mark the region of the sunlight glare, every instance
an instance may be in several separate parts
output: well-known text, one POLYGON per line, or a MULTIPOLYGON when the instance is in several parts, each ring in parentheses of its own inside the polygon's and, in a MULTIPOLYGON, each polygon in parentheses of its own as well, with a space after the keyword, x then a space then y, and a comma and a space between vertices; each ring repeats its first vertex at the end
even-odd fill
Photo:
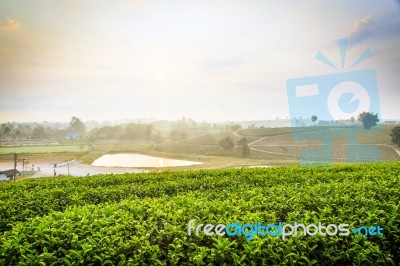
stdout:
POLYGON ((166 81, 166 76, 165 72, 161 71, 159 71, 156 76, 156 80, 159 82, 163 82, 166 81))

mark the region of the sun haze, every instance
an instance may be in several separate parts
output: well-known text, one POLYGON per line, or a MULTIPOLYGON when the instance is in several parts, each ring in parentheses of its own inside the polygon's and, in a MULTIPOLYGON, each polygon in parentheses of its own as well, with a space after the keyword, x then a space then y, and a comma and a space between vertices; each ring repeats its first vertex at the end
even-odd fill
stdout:
POLYGON ((290 78, 334 73, 338 72, 315 59, 315 54, 320 50, 335 64, 340 64, 340 56, 336 43, 339 38, 349 39, 348 60, 354 62, 366 48, 374 52, 373 56, 351 70, 376 69, 383 118, 399 118, 399 76, 400 12, 398 4, 394 1, 355 1, 340 5, 337 1, 277 2, 253 1, 119 1, 113 4, 102 1, 37 1, 3 0, 0 5, 0 121, 68 121, 72 113, 86 120, 98 120, 136 118, 174 119, 184 116, 196 119, 220 120, 265 119, 289 116, 285 83, 290 78))

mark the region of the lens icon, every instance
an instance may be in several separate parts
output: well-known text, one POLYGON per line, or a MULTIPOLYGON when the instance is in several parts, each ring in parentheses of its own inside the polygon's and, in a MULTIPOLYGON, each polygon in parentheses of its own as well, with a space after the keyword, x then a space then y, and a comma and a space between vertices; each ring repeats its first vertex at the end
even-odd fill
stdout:
POLYGON ((336 85, 330 92, 328 96, 327 103, 328 110, 333 119, 336 120, 348 119, 351 117, 355 117, 364 111, 369 111, 371 102, 369 94, 365 88, 358 83, 348 81, 350 82, 342 82, 336 85), (358 106, 354 109, 353 106, 358 106))

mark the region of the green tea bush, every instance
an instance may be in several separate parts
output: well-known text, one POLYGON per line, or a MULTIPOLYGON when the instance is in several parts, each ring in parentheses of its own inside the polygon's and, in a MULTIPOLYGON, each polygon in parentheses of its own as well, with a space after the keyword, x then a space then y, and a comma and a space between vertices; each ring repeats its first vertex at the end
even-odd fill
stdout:
POLYGON ((0 265, 61 265, 214 265, 218 264, 235 265, 285 265, 289 264, 348 265, 394 265, 400 261, 400 219, 399 215, 400 195, 399 181, 400 163, 378 163, 373 164, 341 165, 323 169, 308 169, 293 167, 284 167, 264 169, 235 169, 115 175, 105 175, 82 178, 52 178, 0 184, 0 202, 2 225, 2 232, 0 236, 0 265), (279 237, 257 236, 248 242, 244 236, 224 236, 188 235, 188 221, 195 218, 199 223, 228 224, 237 221, 243 223, 274 223, 278 222, 307 224, 320 222, 324 224, 348 223, 352 226, 379 225, 384 228, 383 236, 367 236, 351 234, 347 236, 291 236, 284 241, 279 237))

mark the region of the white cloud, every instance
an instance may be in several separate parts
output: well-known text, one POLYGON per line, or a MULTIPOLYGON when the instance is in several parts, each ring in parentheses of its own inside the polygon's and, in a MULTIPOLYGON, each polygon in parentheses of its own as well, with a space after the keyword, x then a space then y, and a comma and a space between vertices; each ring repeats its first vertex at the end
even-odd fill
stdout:
POLYGON ((14 19, 7 17, 6 17, 0 25, 0 28, 7 31, 10 31, 19 29, 22 25, 20 22, 14 19))
POLYGON ((368 29, 373 23, 373 18, 371 15, 367 15, 360 20, 355 22, 353 26, 353 29, 350 35, 354 35, 363 30, 368 29))
POLYGON ((376 24, 372 15, 367 15, 362 18, 354 23, 351 32, 348 34, 347 39, 349 39, 350 45, 354 45, 360 42, 374 34, 376 30, 376 24))

